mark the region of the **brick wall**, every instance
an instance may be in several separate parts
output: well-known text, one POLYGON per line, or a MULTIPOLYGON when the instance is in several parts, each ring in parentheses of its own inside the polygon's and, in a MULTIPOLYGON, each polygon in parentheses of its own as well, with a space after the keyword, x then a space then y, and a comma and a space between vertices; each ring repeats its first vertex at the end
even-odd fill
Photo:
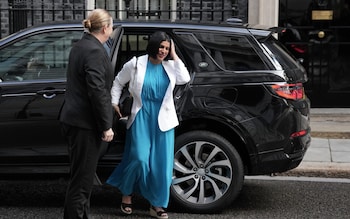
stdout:
POLYGON ((235 6, 239 0, 202 0, 182 1, 184 0, 178 2, 178 15, 179 19, 185 19, 203 21, 223 21, 234 16, 236 16, 235 11, 231 10, 236 7, 235 6))
POLYGON ((85 16, 85 0, 76 0, 72 1, 66 0, 31 0, 27 2, 27 8, 33 8, 28 15, 28 26, 51 21, 72 20, 83 20, 85 16))
MULTIPOLYGON (((82 20, 85 18, 86 6, 86 0, 5 0, 0 0, 0 16, 1 14, 0 38, 4 37, 23 28, 46 22, 66 20, 82 20)), ((220 21, 224 21, 228 18, 235 16, 243 17, 243 20, 248 15, 242 16, 241 10, 246 12, 248 0, 177 0, 177 20, 183 20, 220 21)), ((112 13, 120 10, 127 10, 125 9, 116 9, 116 0, 94 0, 112 13), (110 5, 114 5, 113 8, 108 8, 110 5)), ((151 1, 152 5, 158 2, 156 1, 151 1)), ((163 14, 167 14, 165 10, 163 14)), ((132 2, 137 0, 130 0, 132 2)), ((154 19, 160 19, 160 17, 154 19)))
MULTIPOLYGON (((0 10, 0 19, 1 23, 0 28, 0 37, 9 35, 9 15, 8 10, 0 10)), ((7 9, 8 7, 8 1, 5 1, 1 0, 0 3, 0 8, 3 9, 7 9)))

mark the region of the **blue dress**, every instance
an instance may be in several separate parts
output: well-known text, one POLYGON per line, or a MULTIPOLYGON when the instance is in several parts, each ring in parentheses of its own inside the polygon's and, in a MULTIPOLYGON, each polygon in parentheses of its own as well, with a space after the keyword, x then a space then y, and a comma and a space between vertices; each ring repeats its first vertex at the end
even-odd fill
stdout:
POLYGON ((133 123, 127 131, 126 136, 125 148, 122 161, 116 168, 108 179, 106 183, 118 188, 123 195, 130 195, 134 193, 139 193, 154 206, 167 208, 170 195, 170 187, 172 180, 172 174, 174 155, 174 129, 164 132, 159 129, 158 120, 158 115, 165 93, 170 81, 162 65, 163 64, 152 64, 149 60, 147 67, 141 95, 142 101, 142 107, 137 114, 133 123))

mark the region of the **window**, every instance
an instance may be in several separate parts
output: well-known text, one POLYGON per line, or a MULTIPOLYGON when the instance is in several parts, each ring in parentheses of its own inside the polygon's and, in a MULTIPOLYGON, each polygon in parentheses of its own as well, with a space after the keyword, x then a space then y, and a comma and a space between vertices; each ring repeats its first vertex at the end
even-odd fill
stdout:
POLYGON ((265 49, 270 57, 277 70, 278 70, 285 69, 283 70, 291 69, 295 69, 299 67, 298 63, 293 57, 288 50, 286 50, 282 44, 273 37, 272 36, 268 39, 270 40, 265 40, 262 44, 265 49))
POLYGON ((119 72, 119 71, 126 62, 130 60, 133 56, 139 56, 143 54, 146 54, 146 50, 148 43, 149 35, 145 34, 124 34, 122 37, 121 47, 119 49, 117 64, 116 71, 119 72))
POLYGON ((58 32, 43 33, 31 36, 23 39, 3 48, 0 53, 0 78, 2 82, 13 81, 39 80, 48 79, 64 79, 66 76, 66 70, 68 62, 69 53, 73 44, 80 39, 82 35, 82 31, 62 31, 58 32))
POLYGON ((195 72, 201 72, 216 71, 220 70, 208 53, 206 50, 196 38, 192 33, 180 33, 180 32, 176 34, 178 35, 184 43, 182 44, 186 47, 184 49, 188 55, 189 58, 191 59, 194 66, 192 66, 195 72))
MULTIPOLYGON (((212 61, 218 66, 222 69, 233 71, 260 70, 264 70, 268 68, 265 65, 246 37, 237 35, 232 35, 217 33, 199 32, 201 33, 194 33, 196 37, 206 50, 210 56, 212 61)), ((207 63, 210 65, 210 62, 207 63)))

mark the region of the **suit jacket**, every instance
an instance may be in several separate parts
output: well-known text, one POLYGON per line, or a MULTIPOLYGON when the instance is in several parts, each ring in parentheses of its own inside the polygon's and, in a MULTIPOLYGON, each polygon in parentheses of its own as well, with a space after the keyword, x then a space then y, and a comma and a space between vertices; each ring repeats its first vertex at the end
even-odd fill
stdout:
POLYGON ((111 62, 107 53, 101 42, 96 39, 92 34, 85 33, 81 40, 76 43, 71 50, 69 57, 69 61, 67 71, 67 81, 65 101, 60 114, 60 121, 67 124, 78 127, 88 129, 96 129, 99 131, 104 131, 112 128, 113 116, 113 109, 111 103, 111 96, 110 91, 114 77, 111 62))
MULTIPOLYGON (((118 105, 122 89, 125 85, 125 84, 129 82, 129 91, 134 99, 131 114, 128 119, 127 128, 129 128, 133 122, 137 113, 142 107, 141 93, 147 65, 148 61, 148 55, 144 55, 137 58, 135 56, 125 64, 114 80, 111 92, 112 96, 112 105, 118 105)), ((160 130, 167 131, 175 127, 179 124, 174 103, 173 95, 173 91, 176 85, 184 84, 190 81, 190 76, 188 71, 183 62, 179 59, 175 61, 173 60, 163 61, 162 64, 170 80, 170 82, 165 94, 158 116, 158 122, 160 130)))

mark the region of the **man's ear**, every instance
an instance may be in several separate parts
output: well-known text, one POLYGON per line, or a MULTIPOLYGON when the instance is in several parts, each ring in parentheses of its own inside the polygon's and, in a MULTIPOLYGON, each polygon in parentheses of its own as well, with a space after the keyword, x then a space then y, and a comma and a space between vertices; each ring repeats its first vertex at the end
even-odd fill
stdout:
POLYGON ((108 29, 108 24, 107 24, 105 25, 104 25, 102 29, 103 29, 103 34, 106 33, 107 27, 108 29))

